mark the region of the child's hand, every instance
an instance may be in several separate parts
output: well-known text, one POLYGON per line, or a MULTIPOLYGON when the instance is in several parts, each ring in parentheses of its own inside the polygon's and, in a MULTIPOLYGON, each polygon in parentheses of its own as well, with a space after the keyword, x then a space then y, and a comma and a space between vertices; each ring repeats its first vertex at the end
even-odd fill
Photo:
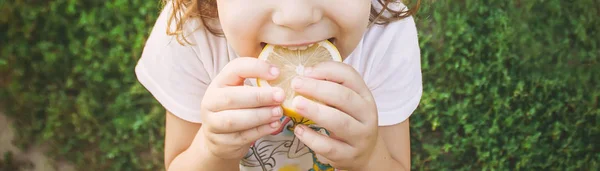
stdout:
POLYGON ((376 105, 370 91, 360 76, 354 69, 347 65, 339 62, 327 62, 318 65, 308 71, 304 77, 298 78, 291 83, 297 93, 313 98, 324 103, 323 105, 309 100, 301 96, 295 97, 293 104, 298 113, 313 121, 318 125, 323 127, 331 133, 330 137, 322 135, 303 125, 299 125, 295 129, 296 136, 316 153, 326 158, 331 165, 338 169, 344 169, 353 170, 366 165, 369 160, 377 141, 378 122, 376 105))
POLYGON ((224 68, 214 79, 207 89, 201 105, 202 111, 201 115, 203 122, 201 129, 203 132, 206 146, 213 155, 222 159, 241 159, 247 152, 251 144, 258 139, 277 130, 280 125, 279 120, 282 115, 282 111, 279 106, 285 97, 282 89, 278 88, 274 88, 243 86, 244 78, 258 78, 269 80, 276 78, 279 72, 277 69, 265 62, 254 58, 237 58, 229 63, 224 68))

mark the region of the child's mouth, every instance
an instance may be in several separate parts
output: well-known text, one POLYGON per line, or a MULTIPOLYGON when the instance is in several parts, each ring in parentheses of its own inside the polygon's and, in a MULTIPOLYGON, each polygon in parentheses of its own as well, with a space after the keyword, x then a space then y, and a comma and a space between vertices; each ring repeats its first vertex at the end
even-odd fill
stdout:
POLYGON ((335 43, 336 39, 334 38, 328 38, 330 39, 326 39, 334 45, 336 45, 336 41, 335 43))
MULTIPOLYGON (((317 43, 312 43, 307 45, 293 46, 285 46, 283 47, 291 50, 305 50, 309 47, 313 46, 313 45, 317 43)), ((330 38, 326 40, 332 43, 332 44, 336 45, 335 42, 336 39, 334 38, 330 38)), ((267 44, 268 43, 262 42, 260 43, 261 49, 264 49, 267 44)))

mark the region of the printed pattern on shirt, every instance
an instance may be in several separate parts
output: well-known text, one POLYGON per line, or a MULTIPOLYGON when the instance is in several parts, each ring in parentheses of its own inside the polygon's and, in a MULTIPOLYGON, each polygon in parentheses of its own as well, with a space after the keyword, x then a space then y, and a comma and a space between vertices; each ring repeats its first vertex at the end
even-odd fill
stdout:
POLYGON ((315 131, 325 135, 329 135, 329 132, 323 128, 311 123, 305 119, 291 118, 284 116, 280 119, 283 126, 277 131, 255 142, 251 147, 240 163, 240 169, 243 171, 334 171, 335 169, 330 165, 319 159, 319 155, 315 154, 312 150, 298 139, 293 132, 296 125, 301 124, 306 124, 315 131))

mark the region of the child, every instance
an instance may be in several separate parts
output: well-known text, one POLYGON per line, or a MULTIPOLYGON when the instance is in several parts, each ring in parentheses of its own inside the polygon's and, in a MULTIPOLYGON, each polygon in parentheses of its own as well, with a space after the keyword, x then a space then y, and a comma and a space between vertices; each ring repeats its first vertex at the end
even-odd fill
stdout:
POLYGON ((165 166, 169 170, 206 170, 217 171, 240 170, 314 170, 410 170, 409 117, 418 105, 422 92, 420 53, 415 24, 411 16, 415 10, 407 10, 402 3, 389 0, 169 0, 161 13, 148 39, 142 56, 135 69, 139 80, 166 109, 165 166), (308 45, 323 40, 330 40, 340 51, 344 62, 325 62, 307 70, 306 75, 296 79, 292 82, 295 91, 325 103, 315 103, 301 97, 294 99, 294 109, 323 128, 292 123, 283 115, 280 106, 283 96, 282 89, 253 86, 248 80, 254 78, 269 80, 276 78, 280 71, 266 62, 256 58, 266 43, 293 48, 308 45))

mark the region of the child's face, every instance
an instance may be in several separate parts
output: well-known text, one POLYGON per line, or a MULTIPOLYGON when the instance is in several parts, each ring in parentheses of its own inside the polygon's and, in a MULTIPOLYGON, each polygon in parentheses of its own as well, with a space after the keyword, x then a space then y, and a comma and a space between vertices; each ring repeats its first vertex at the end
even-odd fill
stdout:
POLYGON ((343 58, 347 57, 354 49, 362 37, 368 24, 371 4, 371 0, 217 0, 218 9, 221 26, 229 44, 233 47, 240 56, 251 57, 257 57, 262 49, 262 43, 291 46, 292 45, 304 45, 332 38, 343 58))

